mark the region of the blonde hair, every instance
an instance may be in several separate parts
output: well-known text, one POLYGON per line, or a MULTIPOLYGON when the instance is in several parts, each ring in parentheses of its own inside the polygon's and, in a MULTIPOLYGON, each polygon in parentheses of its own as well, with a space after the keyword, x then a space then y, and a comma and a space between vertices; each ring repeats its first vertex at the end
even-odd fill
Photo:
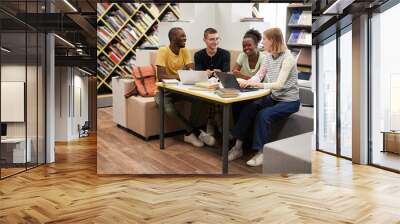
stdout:
POLYGON ((263 33, 265 37, 272 41, 271 52, 273 55, 278 54, 279 54, 286 51, 287 49, 287 47, 284 41, 283 35, 280 28, 271 28, 269 29, 268 29, 263 33))

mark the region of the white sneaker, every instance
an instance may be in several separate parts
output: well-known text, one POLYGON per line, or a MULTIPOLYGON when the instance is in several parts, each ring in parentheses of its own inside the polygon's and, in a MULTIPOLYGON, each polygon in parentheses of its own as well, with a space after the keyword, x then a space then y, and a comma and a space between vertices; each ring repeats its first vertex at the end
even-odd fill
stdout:
POLYGON ((206 130, 207 134, 214 136, 215 134, 215 128, 211 120, 210 119, 207 123, 206 130))
POLYGON ((199 147, 203 147, 204 145, 204 143, 198 139, 194 133, 189 134, 191 135, 184 135, 184 142, 192 144, 194 146, 199 147))
POLYGON ((248 161, 247 162, 246 164, 250 166, 258 166, 262 165, 263 161, 263 151, 260 151, 255 155, 248 161))
POLYGON ((201 133, 198 138, 207 145, 210 146, 211 146, 215 145, 216 141, 214 137, 208 133, 207 133, 202 130, 200 130, 201 133))
POLYGON ((236 159, 242 157, 243 153, 243 152, 242 148, 237 147, 233 146, 231 150, 229 150, 228 155, 228 161, 231 161, 236 159))

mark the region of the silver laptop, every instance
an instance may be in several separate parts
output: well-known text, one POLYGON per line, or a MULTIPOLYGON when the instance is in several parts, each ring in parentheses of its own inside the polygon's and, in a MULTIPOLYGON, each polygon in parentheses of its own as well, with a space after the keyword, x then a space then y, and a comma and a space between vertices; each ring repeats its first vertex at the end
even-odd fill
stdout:
POLYGON ((208 75, 206 71, 202 71, 186 70, 178 70, 178 73, 181 83, 187 85, 192 85, 199 82, 204 82, 208 81, 208 75))

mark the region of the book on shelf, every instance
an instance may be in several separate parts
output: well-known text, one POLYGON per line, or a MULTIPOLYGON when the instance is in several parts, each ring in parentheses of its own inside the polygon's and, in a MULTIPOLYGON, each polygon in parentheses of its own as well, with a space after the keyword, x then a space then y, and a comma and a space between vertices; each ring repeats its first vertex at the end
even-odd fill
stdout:
POLYGON ((97 12, 101 15, 103 15, 110 5, 110 3, 100 3, 98 4, 97 5, 97 12))
POLYGON ((292 44, 307 45, 311 45, 312 38, 312 34, 306 31, 302 30, 293 30, 290 35, 288 42, 288 44, 292 44))
POLYGON ((303 25, 311 26, 312 24, 312 15, 311 11, 309 11, 303 10, 303 11, 299 19, 298 24, 303 25))
POLYGON ((134 24, 136 28, 137 28, 140 33, 145 33, 145 27, 143 25, 141 20, 137 17, 136 17, 134 21, 134 24))
POLYGON ((159 14, 160 13, 160 9, 154 4, 153 3, 149 9, 150 12, 155 16, 159 14))
POLYGON ((147 14, 146 14, 142 16, 142 20, 146 23, 147 27, 151 25, 153 21, 153 19, 147 14))
POLYGON ((304 10, 300 9, 293 9, 292 12, 291 16, 289 20, 289 25, 298 25, 307 26, 311 26, 311 20, 312 16, 311 11, 304 10))
POLYGON ((116 15, 115 11, 111 13, 110 14, 108 17, 108 21, 113 23, 114 26, 117 27, 117 31, 120 27, 122 27, 124 23, 124 21, 116 15))
POLYGON ((290 15, 289 23, 287 24, 294 25, 298 24, 298 21, 300 17, 300 15, 302 11, 303 10, 297 9, 293 9, 292 12, 291 17, 290 15))
POLYGON ((230 88, 223 88, 221 89, 217 89, 215 92, 217 95, 223 98, 229 98, 236 97, 240 95, 240 91, 236 89, 230 88))
POLYGON ((118 64, 121 60, 121 58, 116 55, 115 52, 111 51, 110 51, 108 55, 111 60, 116 64, 118 64))
POLYGON ((136 9, 133 4, 129 3, 121 3, 120 5, 123 10, 125 10, 125 11, 128 15, 132 15, 135 11, 136 9))
POLYGON ((254 5, 252 8, 252 14, 253 18, 262 18, 261 14, 260 13, 256 7, 254 5))
POLYGON ((173 13, 169 11, 170 12, 166 12, 164 16, 162 17, 161 21, 164 22, 173 22, 178 20, 178 19, 173 13))
POLYGON ((153 46, 157 46, 159 45, 159 41, 155 36, 151 35, 146 38, 151 45, 153 46))
POLYGON ((128 50, 127 48, 120 43, 118 42, 115 43, 111 45, 113 46, 110 47, 117 55, 118 56, 121 58, 125 55, 128 50))
POLYGON ((103 76, 101 77, 105 77, 109 74, 108 73, 103 67, 99 66, 101 64, 98 64, 97 71, 103 76))
POLYGON ((98 33, 102 34, 103 37, 105 37, 105 40, 110 40, 112 38, 113 34, 111 30, 105 26, 99 26, 98 29, 98 33))
POLYGON ((119 28, 118 24, 114 23, 116 22, 108 16, 104 16, 105 20, 107 24, 112 30, 113 33, 115 33, 119 28))
POLYGON ((98 60, 98 65, 102 67, 105 71, 109 72, 113 69, 114 65, 106 56, 101 56, 98 60))

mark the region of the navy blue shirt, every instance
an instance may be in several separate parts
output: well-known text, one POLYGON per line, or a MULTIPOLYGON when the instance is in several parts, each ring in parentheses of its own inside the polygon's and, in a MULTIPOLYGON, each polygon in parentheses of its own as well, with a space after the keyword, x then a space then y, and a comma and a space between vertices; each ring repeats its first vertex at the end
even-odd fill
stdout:
POLYGON ((217 51, 215 55, 211 57, 207 54, 206 49, 203 49, 195 53, 194 58, 195 70, 207 70, 207 69, 211 70, 218 69, 222 71, 223 72, 229 72, 230 70, 230 55, 229 51, 219 48, 217 48, 217 51))

